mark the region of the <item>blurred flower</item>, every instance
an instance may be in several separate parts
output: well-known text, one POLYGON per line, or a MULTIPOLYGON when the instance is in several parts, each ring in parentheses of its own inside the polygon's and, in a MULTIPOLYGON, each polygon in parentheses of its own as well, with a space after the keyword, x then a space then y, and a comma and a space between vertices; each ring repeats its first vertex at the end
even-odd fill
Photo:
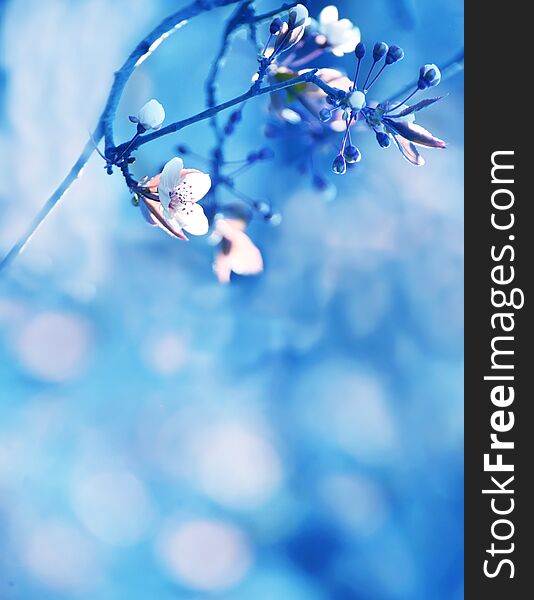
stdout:
POLYGON ((215 232, 222 237, 219 250, 214 262, 214 270, 220 283, 229 283, 231 274, 233 272, 239 275, 250 275, 260 273, 263 269, 263 261, 261 253, 259 250, 244 231, 246 223, 241 219, 234 219, 222 218, 217 220, 215 227, 215 232))
POLYGON ((150 130, 156 130, 160 128, 165 118, 165 112, 163 107, 156 99, 151 99, 141 107, 136 116, 130 116, 130 121, 138 124, 139 133, 150 130))
POLYGON ((97 550, 91 540, 76 527, 65 520, 59 519, 41 520, 30 528, 26 537, 23 541, 22 555, 26 567, 31 575, 49 590, 53 590, 61 594, 76 595, 84 594, 90 591, 95 581, 100 575, 97 550))
POLYGON ((177 449, 185 464, 186 472, 198 489, 223 506, 243 510, 254 510, 272 500, 276 493, 283 489, 284 468, 282 459, 271 440, 271 436, 263 424, 246 419, 233 419, 225 418, 197 426, 191 426, 181 438, 185 443, 177 449))
POLYGON ((208 192, 211 186, 211 180, 209 175, 194 169, 185 169, 181 158, 175 157, 166 164, 161 174, 157 175, 145 185, 152 192, 157 189, 159 203, 155 201, 144 201, 141 206, 150 206, 158 212, 165 222, 171 229, 170 231, 158 221, 152 211, 148 212, 144 208, 144 215, 152 225, 159 225, 172 235, 184 237, 181 233, 182 229, 193 235, 203 235, 207 233, 209 228, 208 220, 202 208, 198 203, 208 192))
MULTIPOLYGON (((315 124, 318 119, 324 124, 326 131, 331 130, 338 132, 345 129, 345 124, 342 118, 342 114, 324 107, 327 96, 325 92, 314 84, 303 83, 271 94, 270 110, 284 121, 293 124, 298 124, 302 122, 315 124)), ((317 71, 317 76, 330 86, 348 92, 352 84, 351 80, 339 70, 330 68, 322 68, 317 71)), ((308 71, 308 68, 297 72, 285 67, 276 67, 271 70, 270 75, 271 81, 274 83, 294 78, 308 71)))
POLYGON ((71 497, 72 506, 79 520, 90 533, 102 542, 112 546, 130 546, 139 542, 147 532, 153 512, 151 501, 145 486, 142 480, 126 469, 113 468, 108 470, 104 469, 80 475, 73 483, 71 497))
POLYGON ((92 342, 91 330, 88 323, 78 315, 71 313, 55 311, 45 311, 33 315, 24 321, 21 327, 17 329, 17 335, 14 341, 14 350, 21 368, 28 374, 40 380, 51 382, 62 382, 73 379, 79 375, 87 365, 92 342))
POLYGON ((319 31, 321 35, 315 41, 322 42, 324 37, 324 43, 329 46, 333 54, 337 56, 342 56, 345 54, 353 52, 360 40, 360 30, 348 19, 339 19, 339 14, 336 6, 332 5, 324 7, 319 16, 319 31))
POLYGON ((163 564, 174 579, 191 589, 208 592, 224 590, 235 585, 245 576, 251 565, 253 559, 252 550, 248 541, 240 529, 226 521, 211 519, 191 519, 164 529, 158 544, 158 554, 163 564))

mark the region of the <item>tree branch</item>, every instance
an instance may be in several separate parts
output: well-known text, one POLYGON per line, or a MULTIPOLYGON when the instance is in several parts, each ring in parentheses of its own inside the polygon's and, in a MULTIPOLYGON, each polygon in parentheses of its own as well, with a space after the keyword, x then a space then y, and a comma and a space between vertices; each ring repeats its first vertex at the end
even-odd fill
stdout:
MULTIPOLYGON (((180 130, 191 125, 210 118, 219 113, 254 97, 274 92, 302 83, 311 83, 319 87, 330 96, 338 98, 346 94, 344 91, 330 86, 323 81, 316 75, 317 69, 312 69, 292 79, 261 88, 256 88, 253 86, 245 93, 228 101, 209 108, 183 120, 172 123, 156 131, 140 136, 137 141, 130 146, 130 150, 134 150, 149 142, 180 130)), ((115 149, 119 155, 129 142, 120 145, 115 149)))
POLYGON ((83 168, 96 149, 96 145, 104 137, 106 141, 106 152, 114 146, 113 125, 117 108, 126 84, 136 68, 168 37, 192 18, 204 12, 217 8, 237 3, 240 0, 197 0, 167 17, 136 46, 120 69, 115 74, 114 81, 108 96, 105 106, 92 136, 86 143, 79 157, 65 178, 48 199, 31 223, 28 229, 17 241, 0 263, 0 272, 4 269, 18 256, 32 236, 73 183, 79 176, 83 168))

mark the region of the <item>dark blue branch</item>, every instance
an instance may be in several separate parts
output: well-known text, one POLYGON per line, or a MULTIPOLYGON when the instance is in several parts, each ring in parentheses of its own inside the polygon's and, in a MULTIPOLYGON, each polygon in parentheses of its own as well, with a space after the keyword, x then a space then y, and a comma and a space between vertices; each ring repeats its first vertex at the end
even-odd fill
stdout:
MULTIPOLYGON (((154 140, 178 131, 186 127, 207 119, 211 118, 220 112, 244 102, 254 97, 264 95, 270 93, 302 83, 311 83, 321 88, 328 95, 335 98, 340 98, 346 95, 344 91, 330 86, 320 79, 316 74, 319 69, 312 69, 292 79, 261 88, 257 88, 253 86, 245 93, 237 97, 213 107, 207 109, 188 118, 170 124, 165 127, 139 137, 138 140, 131 145, 130 149, 134 150, 154 140)), ((125 143, 116 148, 118 154, 124 149, 125 143)))

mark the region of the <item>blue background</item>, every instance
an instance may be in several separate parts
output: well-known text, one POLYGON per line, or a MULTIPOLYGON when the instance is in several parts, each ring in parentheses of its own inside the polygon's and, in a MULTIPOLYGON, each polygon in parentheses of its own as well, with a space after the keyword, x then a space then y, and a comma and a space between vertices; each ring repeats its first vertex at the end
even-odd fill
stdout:
MULTIPOLYGON (((97 155, 0 283, 0 599, 84 599, 351 600, 455 600, 463 597, 462 220, 463 188, 463 82, 460 74, 440 86, 449 96, 417 120, 450 145, 446 151, 426 151, 427 166, 418 169, 406 163, 395 149, 380 150, 371 134, 358 136, 364 160, 343 178, 327 174, 335 149, 316 159, 321 170, 339 187, 336 200, 315 190, 290 162, 278 159, 258 166, 240 180, 240 189, 252 196, 271 200, 284 217, 278 228, 256 220, 249 231, 265 255, 265 274, 220 287, 211 270, 214 249, 202 238, 183 244, 145 225, 118 175, 108 178, 97 155)), ((114 73, 136 42, 182 2, 126 0, 12 0, 2 5, 0 122, 1 176, 0 250, 6 251, 73 163, 103 106, 114 73)), ((459 0, 378 0, 374 2, 339 2, 341 14, 358 25, 368 46, 379 38, 403 46, 407 58, 384 75, 373 91, 380 100, 415 78, 421 63, 443 64, 463 46, 463 6, 459 0)), ((228 8, 199 17, 167 40, 131 77, 117 116, 118 137, 125 140, 132 132, 126 117, 153 96, 165 105, 169 122, 195 113, 203 107, 203 84, 228 8)), ((134 167, 136 176, 153 175, 181 142, 206 155, 213 141, 209 125, 202 123, 143 148, 134 167)), ((268 100, 261 98, 248 103, 241 128, 228 147, 229 158, 240 158, 266 143, 281 155, 285 141, 263 139, 268 100)), ((254 50, 243 36, 237 36, 221 78, 220 99, 230 98, 246 90, 256 66, 254 50)), ((318 61, 353 71, 353 57, 318 61)), ((309 2, 314 17, 326 3, 309 2)), ((267 1, 256 3, 261 11, 277 6, 267 1)), ((204 167, 186 156, 186 166, 204 167)))

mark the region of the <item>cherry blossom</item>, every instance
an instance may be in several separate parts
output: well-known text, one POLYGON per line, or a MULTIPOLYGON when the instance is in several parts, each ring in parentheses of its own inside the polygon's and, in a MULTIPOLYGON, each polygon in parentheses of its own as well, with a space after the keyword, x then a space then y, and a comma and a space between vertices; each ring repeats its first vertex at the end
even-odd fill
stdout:
POLYGON ((153 225, 158 225, 174 236, 187 239, 182 232, 182 229, 193 235, 203 235, 208 232, 209 224, 203 209, 198 203, 208 192, 211 186, 211 180, 209 175, 195 169, 184 169, 182 158, 176 157, 166 163, 161 174, 157 175, 145 185, 153 193, 157 190, 159 202, 144 198, 142 205, 144 214, 153 225), (156 217, 160 216, 161 220, 156 217))

